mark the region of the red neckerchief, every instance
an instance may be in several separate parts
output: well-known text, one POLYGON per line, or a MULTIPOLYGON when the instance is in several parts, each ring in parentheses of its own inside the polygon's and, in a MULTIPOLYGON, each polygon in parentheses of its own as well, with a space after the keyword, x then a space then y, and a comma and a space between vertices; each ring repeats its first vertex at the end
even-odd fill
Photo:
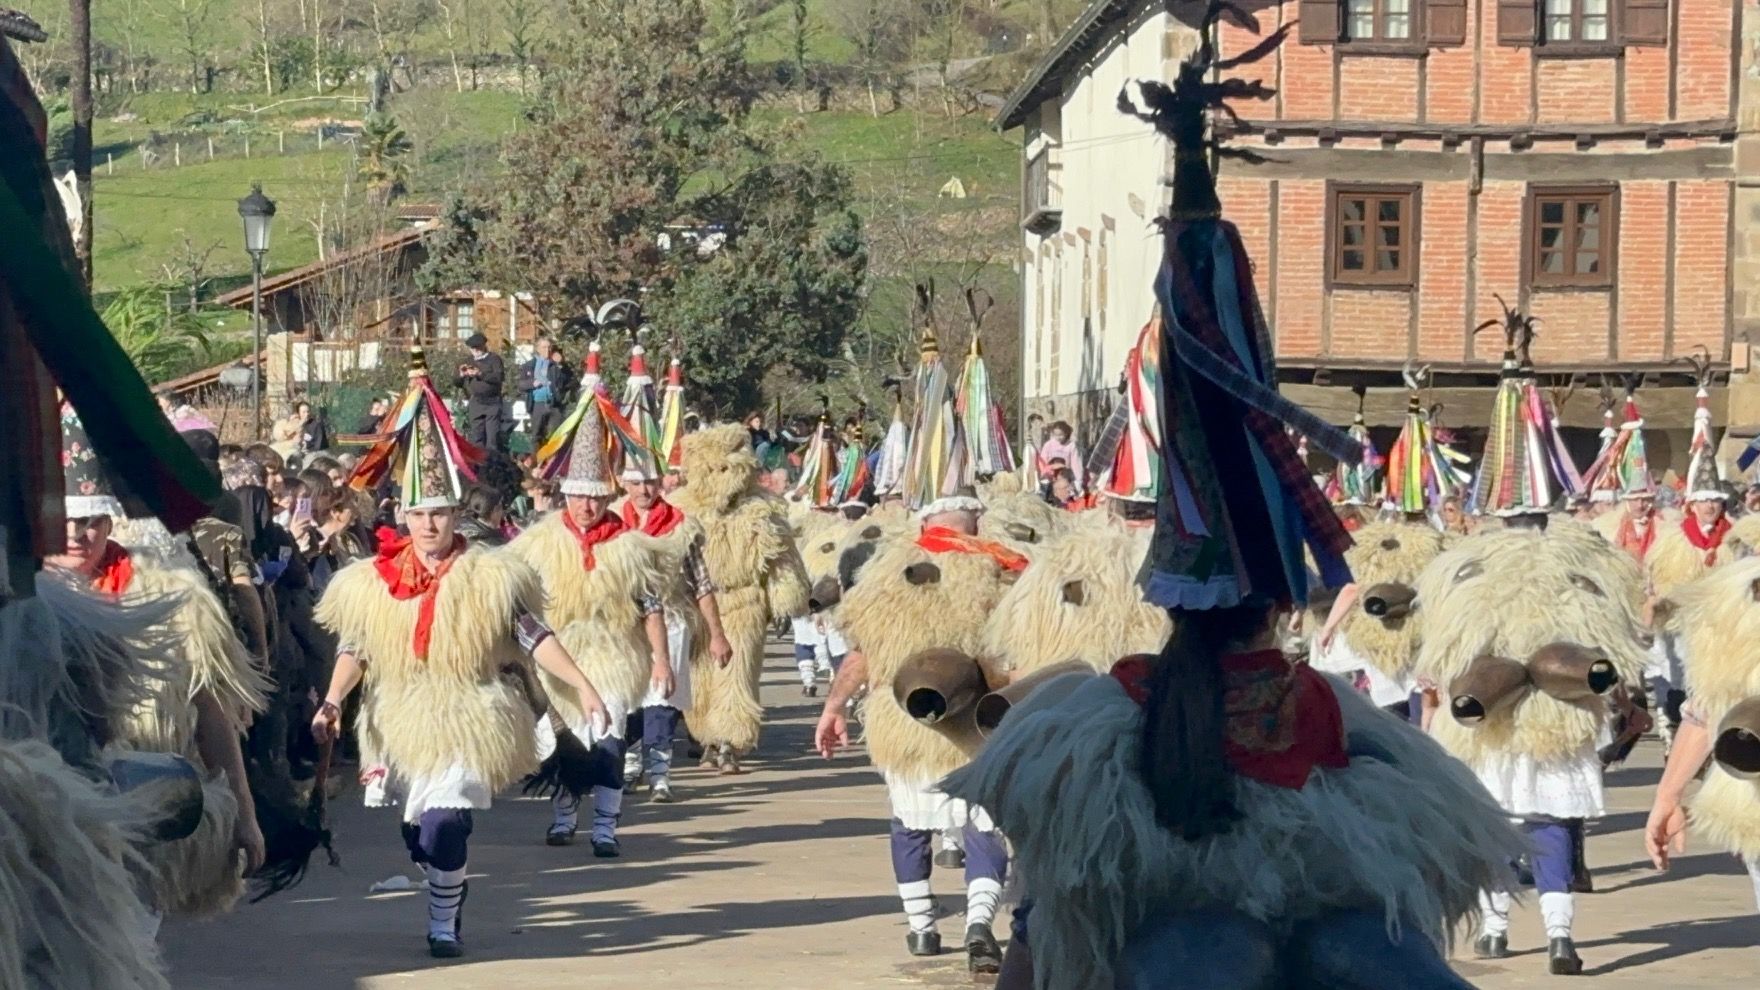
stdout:
POLYGON ((403 600, 420 597, 418 615, 411 648, 417 659, 425 660, 428 655, 440 581, 463 552, 466 543, 462 536, 455 535, 453 542, 444 559, 431 571, 419 560, 419 552, 408 538, 382 544, 374 561, 375 570, 394 599, 403 600))
POLYGON ((625 528, 639 531, 650 537, 662 537, 668 534, 680 524, 684 518, 684 513, 660 497, 649 511, 646 519, 638 520, 638 513, 632 501, 624 501, 621 512, 622 522, 625 528))
POLYGON ((1722 513, 1708 534, 1702 531, 1693 513, 1689 510, 1682 522, 1683 533, 1694 547, 1704 552, 1704 563, 1708 566, 1715 565, 1718 549, 1724 537, 1732 526, 1727 515, 1722 513))
POLYGON ((1617 545, 1632 554, 1639 562, 1643 562, 1654 541, 1657 529, 1654 513, 1650 515, 1650 523, 1645 529, 1642 536, 1638 535, 1632 515, 1628 513, 1622 518, 1617 535, 1617 545))
MULTIPOLYGON (((1343 768, 1349 764, 1340 705, 1323 675, 1305 664, 1291 664, 1278 649, 1226 655, 1220 661, 1224 686, 1225 756, 1236 773, 1265 784, 1300 790, 1316 767, 1343 768)), ((1151 655, 1137 654, 1119 661, 1110 673, 1138 705, 1147 705, 1151 655)))
POLYGON ((119 596, 125 593, 131 585, 134 572, 131 556, 125 547, 113 541, 108 541, 97 563, 91 581, 94 589, 108 595, 119 596))
POLYGON ((962 533, 946 527, 928 526, 923 528, 916 542, 919 547, 931 553, 941 553, 954 552, 970 554, 982 554, 990 557, 1005 570, 1015 573, 1024 570, 1029 562, 1027 558, 999 544, 962 533))
POLYGON ((593 547, 626 531, 624 523, 619 517, 608 513, 604 514, 583 532, 565 509, 562 514, 564 524, 570 533, 574 535, 583 552, 584 570, 591 571, 596 565, 593 547))

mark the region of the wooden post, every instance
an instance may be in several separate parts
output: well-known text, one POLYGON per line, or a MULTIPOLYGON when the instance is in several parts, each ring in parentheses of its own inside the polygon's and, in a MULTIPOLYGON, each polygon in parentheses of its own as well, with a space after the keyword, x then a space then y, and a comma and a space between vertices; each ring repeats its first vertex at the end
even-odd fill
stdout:
POLYGON ((284 155, 285 153, 285 131, 278 131, 278 153, 284 155))
POLYGON ((107 175, 114 175, 114 157, 113 153, 107 153, 107 175))
POLYGON ((250 156, 250 135, 248 131, 244 133, 244 156, 248 159, 250 156))
POLYGON ((321 124, 317 132, 317 146, 319 150, 323 150, 325 129, 321 124))
POLYGON ((93 280, 92 253, 94 217, 92 197, 93 119, 91 21, 91 0, 72 0, 70 7, 70 42, 75 65, 69 87, 71 108, 73 113, 72 152, 76 191, 81 215, 74 247, 81 286, 89 298, 93 280))
POLYGON ((214 158, 214 144, 212 136, 208 136, 207 143, 208 158, 211 162, 214 158))
POLYGON ((181 143, 179 142, 174 143, 174 166, 181 166, 181 143))

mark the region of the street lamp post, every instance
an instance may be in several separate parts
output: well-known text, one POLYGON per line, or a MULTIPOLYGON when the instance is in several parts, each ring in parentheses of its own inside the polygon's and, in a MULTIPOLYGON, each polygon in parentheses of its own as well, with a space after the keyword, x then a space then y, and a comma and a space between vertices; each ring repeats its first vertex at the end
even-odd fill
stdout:
POLYGON ((263 367, 262 278, 264 258, 269 247, 271 222, 276 212, 276 203, 264 195, 260 184, 253 183, 250 195, 238 201, 238 212, 243 221, 246 249, 252 260, 253 291, 252 296, 252 309, 254 338, 252 396, 253 436, 259 440, 264 436, 262 414, 263 382, 263 367))

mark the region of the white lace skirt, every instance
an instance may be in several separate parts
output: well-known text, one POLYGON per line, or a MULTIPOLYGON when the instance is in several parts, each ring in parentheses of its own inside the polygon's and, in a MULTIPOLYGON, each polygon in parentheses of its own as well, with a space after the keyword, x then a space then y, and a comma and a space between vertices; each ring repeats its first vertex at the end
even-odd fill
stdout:
POLYGON ((1502 752, 1472 768, 1492 796, 1513 817, 1541 817, 1594 819, 1605 815, 1605 799, 1602 776, 1603 768, 1593 742, 1565 759, 1541 762, 1525 754, 1502 752))
POLYGON ((906 829, 949 832, 959 830, 969 824, 981 831, 995 831, 995 825, 984 810, 937 790, 933 785, 899 778, 887 773, 885 779, 893 817, 899 820, 906 829))

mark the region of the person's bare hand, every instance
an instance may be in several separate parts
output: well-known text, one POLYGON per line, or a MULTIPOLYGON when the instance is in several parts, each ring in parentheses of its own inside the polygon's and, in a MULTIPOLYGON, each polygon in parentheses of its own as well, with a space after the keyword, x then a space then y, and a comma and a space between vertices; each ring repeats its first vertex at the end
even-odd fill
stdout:
POLYGON ((236 820, 233 837, 235 847, 244 853, 245 865, 244 873, 248 877, 261 869, 266 859, 265 841, 254 815, 249 813, 241 813, 236 820))
POLYGON ((673 695, 676 686, 669 664, 655 663, 652 668, 650 685, 653 691, 663 698, 669 698, 673 695))
POLYGON ((599 694, 590 684, 585 684, 578 692, 579 704, 585 724, 608 731, 610 727, 610 716, 599 694))
POLYGON ((731 643, 724 634, 716 634, 711 637, 709 649, 711 659, 715 662, 718 667, 726 668, 733 658, 733 649, 731 643))
POLYGON ((311 732, 314 739, 319 745, 335 740, 340 734, 340 714, 335 705, 323 702, 315 714, 311 724, 311 732))
POLYGON ((841 709, 829 709, 821 715, 815 731, 815 744, 818 752, 827 759, 831 758, 838 749, 849 744, 847 717, 841 709))
POLYGON ((1669 805, 1658 804, 1652 809, 1645 827, 1645 846, 1653 865, 1659 870, 1668 870, 1671 856, 1685 853, 1687 820, 1684 810, 1677 803, 1669 805))

